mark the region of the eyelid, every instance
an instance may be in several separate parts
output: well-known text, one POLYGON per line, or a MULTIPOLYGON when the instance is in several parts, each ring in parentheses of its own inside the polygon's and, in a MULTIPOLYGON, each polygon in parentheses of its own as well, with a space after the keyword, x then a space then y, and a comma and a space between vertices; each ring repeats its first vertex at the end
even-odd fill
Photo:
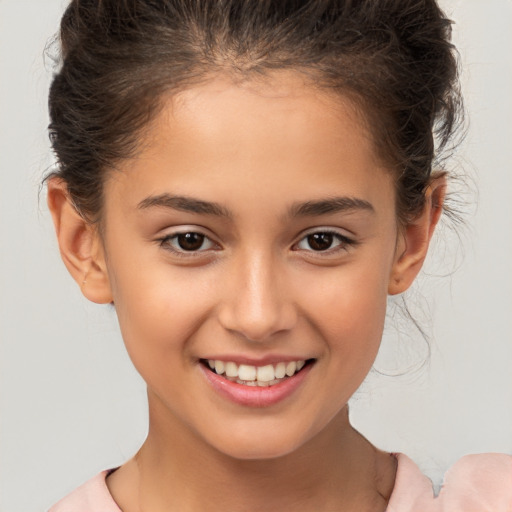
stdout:
POLYGON ((206 233, 204 229, 197 226, 183 226, 173 231, 169 231, 155 239, 159 246, 168 252, 179 257, 189 258, 200 257, 211 251, 219 248, 220 246, 213 238, 213 237, 206 233), (211 248, 193 251, 180 250, 172 246, 169 241, 181 235, 187 234, 188 233, 194 233, 202 236, 212 244, 214 248, 211 248))
MULTIPOLYGON (((214 240, 212 236, 206 233, 206 229, 199 226, 194 226, 181 226, 172 231, 168 232, 157 238, 155 240, 163 249, 179 257, 190 258, 201 257, 213 250, 219 250, 220 244, 214 240), (192 233, 201 235, 214 246, 206 249, 191 251, 181 250, 174 248, 168 241, 186 233, 192 233)), ((327 249, 323 251, 319 251, 303 249, 295 249, 320 257, 326 257, 336 255, 340 252, 345 252, 351 247, 356 246, 359 242, 338 229, 330 227, 316 227, 303 232, 298 239, 293 245, 294 248, 301 242, 309 236, 317 233, 330 234, 339 240, 339 244, 333 248, 327 249)))
POLYGON ((323 228, 319 227, 317 228, 311 229, 301 234, 301 237, 294 244, 294 248, 301 242, 309 236, 319 233, 332 235, 340 241, 340 244, 331 249, 327 249, 324 251, 319 251, 303 249, 297 249, 320 257, 327 257, 340 252, 346 252, 349 248, 358 244, 358 241, 342 232, 334 228, 328 227, 323 228))

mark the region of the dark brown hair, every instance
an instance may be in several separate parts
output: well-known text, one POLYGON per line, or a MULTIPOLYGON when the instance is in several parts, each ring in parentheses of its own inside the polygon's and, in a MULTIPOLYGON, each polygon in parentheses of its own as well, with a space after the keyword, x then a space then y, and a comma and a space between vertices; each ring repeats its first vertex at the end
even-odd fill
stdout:
POLYGON ((450 42, 451 24, 434 0, 72 0, 62 19, 60 33, 62 60, 50 90, 50 136, 58 163, 55 174, 65 180, 77 210, 92 223, 100 218, 104 175, 120 161, 136 154, 142 131, 156 114, 163 94, 184 89, 219 73, 229 74, 244 79, 282 69, 295 70, 313 78, 315 85, 355 99, 366 120, 380 155, 396 173, 398 218, 405 222, 420 211, 436 160, 451 139, 460 108, 455 51, 450 42))

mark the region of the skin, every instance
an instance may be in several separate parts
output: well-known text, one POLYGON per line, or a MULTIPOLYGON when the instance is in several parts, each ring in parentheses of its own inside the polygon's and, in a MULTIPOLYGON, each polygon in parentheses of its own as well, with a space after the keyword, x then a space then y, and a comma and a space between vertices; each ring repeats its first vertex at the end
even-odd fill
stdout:
POLYGON ((368 372, 378 351, 383 329, 387 295, 406 291, 422 265, 442 204, 444 180, 436 180, 428 190, 425 211, 408 226, 397 226, 393 175, 378 158, 360 114, 350 100, 322 92, 305 83, 299 74, 280 72, 263 81, 235 83, 221 76, 164 100, 164 108, 146 132, 139 156, 122 163, 106 180, 101 232, 83 220, 71 206, 65 184, 57 178, 49 182, 48 196, 64 261, 86 297, 97 303, 114 302, 127 351, 148 386, 150 425, 148 437, 138 454, 106 480, 111 493, 123 512, 216 510, 255 511, 384 510, 394 485, 396 460, 375 448, 349 425, 347 403, 368 372), (244 407, 219 395, 204 378, 200 358, 230 359, 233 354, 257 360, 266 357, 315 360, 301 386, 285 400, 265 408, 244 407), (359 199, 359 207, 309 215, 287 215, 292 205, 335 198, 359 199), (161 198, 177 195, 215 203, 230 214, 223 216, 178 210, 161 198), (197 252, 180 251, 176 233, 202 233, 207 237, 197 252), (315 251, 307 234, 336 231, 328 250, 315 251))

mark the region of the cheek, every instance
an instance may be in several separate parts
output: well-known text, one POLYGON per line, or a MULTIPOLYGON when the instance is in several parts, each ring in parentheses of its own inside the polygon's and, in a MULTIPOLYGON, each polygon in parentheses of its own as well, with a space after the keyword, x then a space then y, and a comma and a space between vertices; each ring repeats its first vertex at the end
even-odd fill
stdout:
POLYGON ((179 271, 167 265, 147 265, 137 269, 124 266, 118 259, 111 278, 115 306, 123 338, 129 354, 135 366, 144 376, 144 369, 170 360, 183 361, 191 358, 187 342, 199 328, 210 307, 211 297, 203 279, 193 275, 193 270, 179 271), (173 356, 166 359, 166 354, 173 356))
MULTIPOLYGON (((321 279, 312 279, 308 287, 310 291, 307 301, 307 315, 315 330, 325 342, 325 346, 332 369, 330 385, 352 392, 358 387, 372 366, 381 342, 386 312, 389 263, 385 259, 369 264, 369 259, 331 271, 321 279)), ((344 394, 339 395, 349 399, 344 394)))
POLYGON ((307 302, 314 313, 319 325, 324 325, 325 329, 348 331, 355 333, 357 329, 362 328, 361 332, 365 332, 374 325, 380 326, 385 315, 387 296, 387 271, 382 264, 374 265, 354 265, 331 272, 321 279, 314 279, 305 287, 309 290, 307 302))

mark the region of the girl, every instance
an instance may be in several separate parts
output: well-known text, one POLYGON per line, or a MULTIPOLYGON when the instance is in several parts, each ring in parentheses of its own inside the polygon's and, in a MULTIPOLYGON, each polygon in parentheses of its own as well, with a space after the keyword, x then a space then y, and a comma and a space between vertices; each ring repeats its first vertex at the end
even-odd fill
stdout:
POLYGON ((453 468, 438 499, 409 458, 380 451, 350 426, 347 403, 372 366, 382 337, 387 297, 406 292, 421 268, 446 197, 446 175, 434 168, 435 159, 450 141, 459 109, 456 66, 447 20, 433 0, 312 1, 172 0, 157 2, 134 0, 75 1, 69 5, 61 24, 63 62, 50 91, 51 137, 60 168, 48 179, 48 198, 64 263, 88 300, 114 305, 128 353, 147 385, 150 421, 148 437, 136 455, 120 467, 103 472, 53 507, 50 512, 139 512, 217 510, 379 511, 434 510, 509 510, 512 506, 512 463, 506 455, 463 460, 453 468))

